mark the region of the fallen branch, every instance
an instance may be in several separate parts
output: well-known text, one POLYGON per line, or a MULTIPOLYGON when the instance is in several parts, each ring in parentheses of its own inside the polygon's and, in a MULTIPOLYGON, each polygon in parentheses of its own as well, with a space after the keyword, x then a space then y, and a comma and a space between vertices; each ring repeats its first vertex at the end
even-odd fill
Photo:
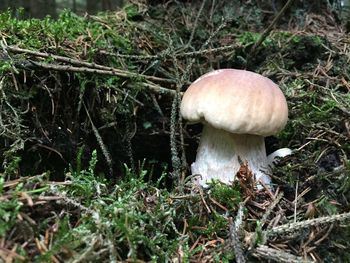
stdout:
POLYGON ((276 262, 291 263, 307 263, 316 262, 296 256, 292 255, 292 254, 265 246, 261 245, 256 248, 256 249, 252 254, 254 257, 267 259, 272 260, 276 262))
MULTIPOLYGON (((139 85, 144 88, 148 89, 150 92, 155 93, 161 95, 175 96, 176 92, 176 90, 169 89, 165 88, 153 83, 149 82, 139 82, 135 84, 135 85, 139 85)), ((181 92, 180 95, 181 97, 183 94, 183 92, 181 92)), ((132 84, 134 85, 134 83, 132 84)))
POLYGON ((235 257, 237 263, 244 263, 247 261, 246 260, 237 232, 242 223, 243 215, 243 203, 240 203, 239 210, 237 214, 235 222, 233 222, 232 218, 229 218, 229 229, 230 233, 231 245, 234 249, 235 257))
MULTIPOLYGON (((31 50, 8 46, 7 49, 12 52, 19 53, 24 53, 26 54, 44 58, 52 58, 58 61, 68 63, 74 65, 81 66, 83 67, 74 67, 67 65, 56 65, 42 62, 30 61, 33 64, 40 67, 52 70, 61 71, 66 71, 87 73, 117 76, 124 77, 139 77, 154 81, 173 83, 174 81, 167 79, 135 73, 112 68, 100 65, 94 63, 90 63, 73 59, 70 58, 31 50)), ((176 92, 175 90, 168 89, 160 86, 151 82, 140 82, 136 84, 139 85, 153 93, 162 94, 167 95, 174 96, 176 92)))
POLYGON ((6 49, 11 52, 18 53, 22 53, 38 57, 47 58, 51 58, 57 61, 68 63, 72 65, 80 66, 79 68, 66 65, 57 65, 46 63, 34 61, 29 61, 33 64, 40 67, 60 71, 69 71, 90 73, 94 73, 99 74, 116 76, 125 77, 138 77, 158 82, 175 83, 175 80, 166 79, 158 77, 146 75, 118 69, 101 65, 95 63, 91 63, 74 59, 67 57, 50 54, 31 50, 8 46, 6 49))
POLYGON ((34 61, 30 60, 29 63, 38 67, 43 68, 50 70, 69 72, 87 73, 114 76, 129 78, 135 77, 136 78, 143 78, 149 80, 160 82, 172 83, 176 82, 173 80, 161 78, 158 77, 145 75, 132 72, 125 71, 119 70, 112 68, 104 69, 100 69, 84 67, 76 67, 68 65, 59 65, 41 62, 34 61))
POLYGON ((97 51, 100 53, 105 55, 123 58, 138 60, 158 60, 163 59, 182 58, 195 57, 199 56, 203 56, 207 54, 233 50, 233 49, 238 47, 240 45, 239 43, 235 43, 235 44, 214 48, 210 48, 197 51, 185 52, 174 54, 169 55, 167 52, 161 52, 160 54, 154 55, 129 55, 116 53, 103 50, 97 51))

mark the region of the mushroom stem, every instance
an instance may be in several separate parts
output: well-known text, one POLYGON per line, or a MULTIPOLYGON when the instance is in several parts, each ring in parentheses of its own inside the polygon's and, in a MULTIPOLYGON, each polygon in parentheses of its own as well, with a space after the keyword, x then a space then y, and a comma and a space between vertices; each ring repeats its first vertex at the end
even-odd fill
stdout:
POLYGON ((240 168, 238 157, 244 162, 247 161, 249 169, 251 169, 257 180, 262 180, 265 184, 269 184, 271 180, 268 175, 260 171, 260 169, 268 170, 267 160, 265 146, 264 137, 259 135, 239 134, 233 134, 221 129, 217 129, 205 123, 197 152, 196 160, 191 166, 192 174, 200 174, 202 178, 199 179, 199 184, 204 185, 212 179, 217 179, 225 183, 229 183, 233 181, 237 172, 240 168))

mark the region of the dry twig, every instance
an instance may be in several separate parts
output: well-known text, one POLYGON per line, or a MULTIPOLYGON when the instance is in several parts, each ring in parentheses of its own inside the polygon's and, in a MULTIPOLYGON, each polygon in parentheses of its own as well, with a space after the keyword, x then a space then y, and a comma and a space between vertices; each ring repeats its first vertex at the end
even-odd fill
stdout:
POLYGON ((336 222, 340 222, 345 221, 350 219, 350 212, 346 212, 348 213, 339 214, 328 216, 312 219, 294 223, 290 223, 279 226, 276 227, 270 230, 264 231, 264 234, 269 237, 278 235, 282 234, 286 234, 295 232, 310 228, 310 227, 319 225, 324 224, 328 224, 336 222))
POLYGON ((265 246, 261 245, 263 246, 258 246, 254 252, 253 251, 253 256, 257 257, 258 258, 262 258, 275 261, 275 262, 286 263, 309 263, 314 262, 307 259, 304 259, 300 257, 292 255, 292 254, 279 250, 265 246))

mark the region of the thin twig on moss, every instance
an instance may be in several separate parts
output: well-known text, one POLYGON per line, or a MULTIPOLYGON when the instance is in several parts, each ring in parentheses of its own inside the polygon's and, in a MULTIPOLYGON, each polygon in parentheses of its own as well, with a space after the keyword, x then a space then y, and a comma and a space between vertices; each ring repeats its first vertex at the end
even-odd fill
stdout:
POLYGON ((129 158, 130 166, 131 170, 134 174, 136 173, 136 169, 134 160, 133 156, 132 143, 133 133, 131 128, 131 124, 134 124, 134 121, 132 116, 126 115, 125 118, 125 123, 126 141, 127 145, 126 146, 127 154, 129 158))
POLYGON ((199 18, 203 10, 204 6, 206 2, 206 0, 203 0, 200 8, 195 19, 193 27, 191 33, 190 37, 186 45, 186 47, 190 46, 194 36, 198 23, 199 18))
MULTIPOLYGON (((170 124, 170 135, 171 157, 172 163, 174 176, 177 180, 177 184, 181 185, 181 183, 183 167, 180 160, 177 146, 176 135, 177 131, 180 131, 181 134, 183 131, 178 129, 178 121, 181 121, 180 108, 181 99, 180 96, 180 92, 183 86, 183 80, 185 77, 186 72, 180 77, 177 60, 176 58, 173 58, 173 64, 175 72, 176 80, 176 92, 174 96, 171 109, 170 124)), ((169 51, 174 54, 173 42, 169 37, 169 51)), ((181 148, 183 153, 184 149, 181 148)))
POLYGON ((309 228, 313 226, 317 226, 323 224, 328 224, 336 222, 340 222, 348 220, 350 220, 350 212, 346 212, 348 213, 339 214, 328 216, 307 220, 302 221, 294 223, 290 223, 279 226, 276 227, 270 230, 264 231, 264 235, 265 233, 267 237, 279 235, 282 234, 286 234, 300 231, 309 228))
POLYGON ((291 4, 294 1, 292 0, 288 0, 287 2, 280 11, 270 24, 265 30, 260 37, 256 43, 253 47, 246 60, 247 62, 248 64, 250 59, 253 55, 254 55, 257 49, 265 39, 278 21, 291 4))
POLYGON ((93 131, 98 143, 99 144, 106 161, 108 165, 110 175, 113 175, 112 158, 107 148, 104 143, 102 138, 98 131, 98 130, 93 123, 87 108, 84 102, 83 101, 83 105, 85 109, 86 113, 91 125, 93 131))
POLYGON ((160 52, 159 54, 155 55, 129 55, 116 53, 103 50, 97 51, 100 53, 105 55, 123 58, 138 60, 142 61, 147 60, 153 60, 170 59, 176 57, 176 58, 180 58, 197 57, 206 55, 210 53, 217 53, 225 51, 229 51, 234 49, 238 47, 240 44, 238 43, 237 43, 229 45, 215 48, 210 48, 196 51, 184 52, 177 53, 173 55, 169 55, 168 52, 160 52))
POLYGON ((271 213, 272 211, 280 201, 283 196, 283 192, 280 192, 277 196, 271 203, 265 212, 261 220, 261 226, 264 226, 267 220, 267 219, 271 213))
POLYGON ((170 140, 171 158, 173 169, 173 175, 177 180, 178 184, 180 182, 181 176, 181 165, 180 160, 178 156, 178 151, 176 139, 176 122, 177 124, 176 119, 178 111, 178 95, 176 92, 175 94, 171 108, 170 125, 170 140))
MULTIPOLYGON (((176 90, 168 89, 160 86, 154 83, 148 81, 146 82, 142 82, 132 83, 132 85, 138 85, 146 89, 152 93, 154 93, 160 95, 175 96, 175 94, 177 94, 176 90)), ((180 93, 180 95, 181 97, 183 93, 180 93)), ((129 84, 126 86, 130 86, 129 84)))
POLYGON ((83 67, 76 67, 68 65, 59 65, 41 62, 34 61, 30 60, 29 63, 35 65, 35 66, 51 70, 59 71, 72 72, 87 73, 105 75, 116 76, 128 78, 136 77, 137 78, 143 78, 149 80, 160 82, 171 83, 175 83, 175 81, 173 80, 161 78, 153 76, 144 75, 136 73, 112 68, 108 68, 108 70, 104 70, 100 69, 83 67))

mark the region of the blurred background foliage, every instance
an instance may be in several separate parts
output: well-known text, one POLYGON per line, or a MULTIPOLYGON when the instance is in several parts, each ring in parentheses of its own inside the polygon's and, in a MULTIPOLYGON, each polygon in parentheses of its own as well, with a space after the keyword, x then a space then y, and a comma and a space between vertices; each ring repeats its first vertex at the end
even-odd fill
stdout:
POLYGON ((123 0, 102 0, 98 1, 92 0, 2 0, 0 3, 0 11, 4 11, 8 8, 15 10, 19 8, 24 8, 25 12, 25 18, 44 18, 47 14, 56 19, 60 13, 65 9, 69 9, 76 14, 81 15, 87 12, 90 14, 95 14, 100 11, 113 10, 123 6, 123 0))
MULTIPOLYGON (((0 3, 0 11, 4 11, 8 8, 15 10, 19 8, 25 8, 25 18, 44 18, 47 14, 56 19, 60 13, 65 9, 69 9, 80 16, 86 12, 90 14, 95 14, 99 12, 108 10, 113 11, 132 1, 122 0, 102 0, 98 1, 92 0, 2 0, 0 3)), ((313 10, 316 13, 325 8, 331 8, 333 12, 338 12, 338 16, 345 20, 350 18, 350 0, 296 0, 293 4, 294 7, 301 9, 313 10)), ((247 2, 253 5, 257 5, 261 8, 265 8, 267 7, 272 9, 274 13, 277 13, 282 7, 285 4, 286 0, 255 0, 247 2)), ((237 0, 235 4, 243 5, 247 1, 237 0)), ((182 0, 178 2, 186 2, 186 0, 182 0)), ((197 1, 199 5, 201 1, 197 1)), ((159 1, 153 1, 155 3, 159 1)))

